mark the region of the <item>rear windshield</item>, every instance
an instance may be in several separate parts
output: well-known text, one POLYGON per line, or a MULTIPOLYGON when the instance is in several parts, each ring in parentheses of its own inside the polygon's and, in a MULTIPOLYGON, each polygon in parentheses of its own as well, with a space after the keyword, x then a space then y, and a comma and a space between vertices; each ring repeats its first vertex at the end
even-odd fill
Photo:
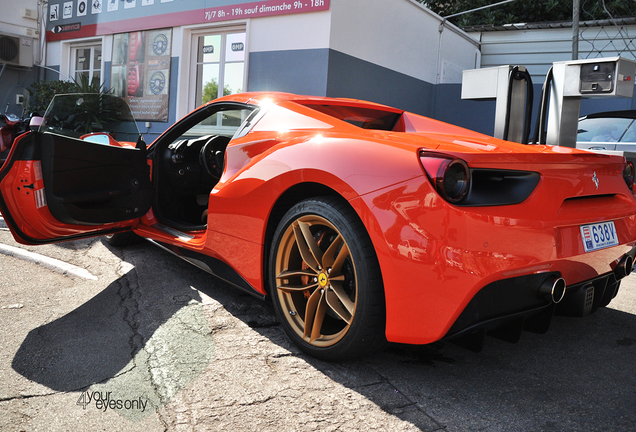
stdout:
POLYGON ((365 129, 369 129, 389 131, 394 129, 402 113, 373 108, 366 107, 339 105, 305 104, 303 105, 358 127, 365 129))

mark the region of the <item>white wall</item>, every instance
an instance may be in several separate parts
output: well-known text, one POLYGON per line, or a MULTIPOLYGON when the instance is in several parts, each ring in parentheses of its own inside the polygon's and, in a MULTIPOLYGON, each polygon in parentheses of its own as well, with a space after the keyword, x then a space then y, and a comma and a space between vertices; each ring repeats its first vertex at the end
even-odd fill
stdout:
POLYGON ((289 50, 318 49, 329 47, 329 37, 331 21, 331 11, 325 11, 300 14, 285 15, 251 19, 248 46, 250 52, 259 52, 289 50))
POLYGON ((18 1, 10 0, 0 0, 0 32, 21 36, 36 37, 36 31, 38 28, 37 20, 22 17, 24 9, 29 9, 37 14, 38 4, 38 0, 22 0, 18 1))
POLYGON ((479 51, 477 42, 448 22, 440 33, 441 18, 414 1, 408 0, 331 0, 332 23, 330 41, 330 48, 361 59, 431 83, 448 82, 461 82, 461 70, 474 68, 476 57, 479 51))
POLYGON ((441 18, 414 1, 408 0, 331 0, 329 11, 251 19, 248 46, 250 52, 318 49, 329 48, 431 83, 461 82, 462 70, 475 68, 479 53, 478 43, 448 22, 440 33, 441 18))
POLYGON ((38 26, 38 0, 22 0, 18 2, 7 0, 0 0, 0 34, 5 34, 13 36, 21 36, 20 63, 31 66, 35 60, 36 64, 39 59, 38 26), (22 16, 27 9, 33 18, 26 18, 22 16))

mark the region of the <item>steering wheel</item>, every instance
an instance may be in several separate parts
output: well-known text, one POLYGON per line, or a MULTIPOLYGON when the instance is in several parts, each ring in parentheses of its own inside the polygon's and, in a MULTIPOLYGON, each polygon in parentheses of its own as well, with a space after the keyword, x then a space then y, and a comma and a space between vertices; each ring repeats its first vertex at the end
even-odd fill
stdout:
POLYGON ((219 135, 210 137, 202 147, 200 153, 200 163, 208 174, 216 179, 220 179, 224 168, 224 156, 225 148, 229 142, 229 138, 219 135))

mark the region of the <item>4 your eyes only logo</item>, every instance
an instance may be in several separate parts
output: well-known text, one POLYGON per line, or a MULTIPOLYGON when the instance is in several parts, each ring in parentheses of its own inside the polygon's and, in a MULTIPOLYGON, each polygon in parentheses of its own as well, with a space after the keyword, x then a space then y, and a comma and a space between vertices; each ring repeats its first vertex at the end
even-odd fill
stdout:
POLYGON ((82 393, 76 404, 80 406, 84 409, 88 406, 94 403, 96 408, 105 412, 107 409, 116 410, 114 409, 136 410, 145 411, 148 401, 143 399, 140 397, 136 399, 116 399, 112 396, 112 392, 105 392, 87 390, 82 393))

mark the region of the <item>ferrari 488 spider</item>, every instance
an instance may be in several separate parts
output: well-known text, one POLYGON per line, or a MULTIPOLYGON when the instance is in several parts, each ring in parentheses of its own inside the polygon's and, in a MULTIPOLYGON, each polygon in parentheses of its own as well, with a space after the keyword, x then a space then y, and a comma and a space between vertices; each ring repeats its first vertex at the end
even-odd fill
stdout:
POLYGON ((582 316, 608 304, 617 293, 621 279, 631 272, 636 242, 636 201, 633 193, 634 167, 622 157, 597 154, 570 148, 519 144, 503 141, 397 109, 363 101, 269 93, 231 95, 204 105, 175 124, 146 147, 126 104, 114 97, 94 95, 59 95, 54 99, 39 130, 20 136, 0 172, 1 210, 17 241, 27 244, 40 244, 108 234, 110 243, 123 244, 141 236, 256 297, 270 298, 285 331, 302 350, 320 359, 337 360, 372 352, 386 341, 421 345, 448 338, 478 351, 486 334, 515 342, 523 330, 546 332, 554 313, 582 316))

